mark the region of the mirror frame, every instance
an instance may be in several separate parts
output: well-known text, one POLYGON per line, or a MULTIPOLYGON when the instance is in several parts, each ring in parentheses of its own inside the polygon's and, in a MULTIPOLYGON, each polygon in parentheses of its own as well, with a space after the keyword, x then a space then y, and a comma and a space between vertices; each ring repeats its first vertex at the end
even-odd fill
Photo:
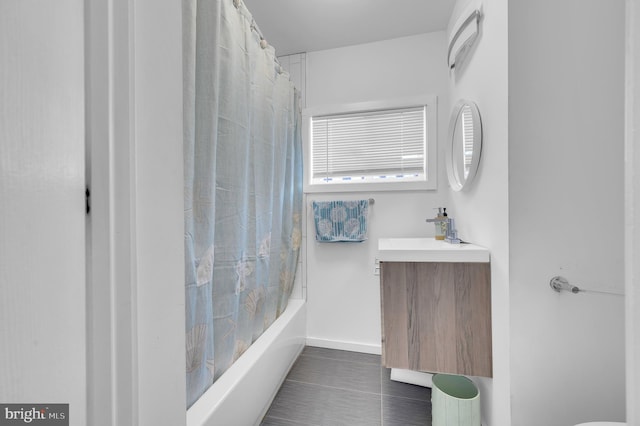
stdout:
POLYGON ((482 148, 482 140, 483 138, 481 117, 477 105, 472 101, 461 99, 457 103, 452 112, 449 126, 448 141, 446 149, 446 166, 448 178, 451 188, 455 191, 459 191, 468 189, 474 179, 479 166, 482 148), (454 150, 454 139, 456 126, 461 116, 462 110, 465 106, 469 106, 472 114, 474 139, 473 142, 473 151, 470 168, 466 180, 457 173, 457 169, 454 164, 453 152, 454 150))

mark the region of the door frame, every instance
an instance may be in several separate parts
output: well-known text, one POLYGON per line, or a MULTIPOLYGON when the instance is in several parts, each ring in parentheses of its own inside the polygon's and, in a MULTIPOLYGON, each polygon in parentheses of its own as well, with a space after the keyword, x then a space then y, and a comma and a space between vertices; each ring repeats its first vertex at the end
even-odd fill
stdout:
POLYGON ((181 3, 173 0, 87 0, 85 6, 87 188, 91 190, 91 211, 87 225, 87 363, 88 425, 184 424, 186 420, 186 392, 184 368, 184 286, 182 160, 182 96, 181 3))
POLYGON ((87 222, 87 402, 88 424, 103 425, 132 425, 137 423, 137 378, 136 333, 135 236, 134 205, 135 147, 132 135, 133 114, 132 71, 133 28, 131 2, 89 0, 85 2, 86 114, 86 184, 90 191, 90 211, 87 222))

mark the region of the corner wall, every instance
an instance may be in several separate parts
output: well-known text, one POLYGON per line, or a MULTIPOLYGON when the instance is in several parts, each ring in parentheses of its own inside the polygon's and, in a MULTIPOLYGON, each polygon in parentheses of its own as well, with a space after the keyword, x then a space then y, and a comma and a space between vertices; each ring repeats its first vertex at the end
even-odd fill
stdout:
POLYGON ((186 421, 185 357, 184 242, 182 111, 182 16, 181 3, 170 0, 145 0, 132 2, 135 33, 133 37, 134 68, 131 82, 133 86, 135 155, 134 255, 135 259, 135 314, 137 369, 136 395, 137 422, 141 425, 184 425, 186 421))
POLYGON ((624 297, 595 293, 556 293, 549 288, 549 279, 560 274, 580 288, 623 293, 624 271, 623 231, 624 19, 624 1, 599 0, 571 1, 544 0, 540 1, 511 0, 509 5, 509 180, 512 404, 512 424, 560 426, 595 420, 623 421, 625 417, 624 324, 624 297))
MULTIPOLYGON (((507 69, 508 65, 507 24, 507 0, 484 0, 482 4, 483 16, 480 26, 480 34, 472 51, 462 68, 454 73, 450 80, 451 102, 452 106, 461 98, 476 102, 479 108, 483 126, 483 143, 481 160, 476 178, 469 190, 451 194, 450 215, 455 218, 461 239, 486 247, 491 251, 492 306, 492 330, 494 379, 474 378, 480 388, 482 419, 485 425, 511 425, 510 400, 511 370, 509 352, 509 327, 510 321, 509 298, 509 224, 508 199, 509 195, 508 154, 508 104, 507 69)), ((456 3, 453 19, 468 7, 477 7, 477 3, 461 0, 456 3)))
POLYGON ((640 102, 640 8, 635 0, 626 0, 627 43, 626 48, 626 116, 625 185, 626 221, 625 234, 626 242, 625 253, 626 329, 626 366, 627 420, 628 424, 640 423, 640 266, 636 260, 640 251, 640 224, 638 214, 640 210, 640 148, 640 102))

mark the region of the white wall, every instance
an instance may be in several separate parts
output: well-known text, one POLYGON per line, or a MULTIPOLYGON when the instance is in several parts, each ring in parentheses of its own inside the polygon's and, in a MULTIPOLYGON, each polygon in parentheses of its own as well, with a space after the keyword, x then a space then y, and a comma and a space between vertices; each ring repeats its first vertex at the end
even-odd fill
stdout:
POLYGON ((565 1, 548 0, 540 1, 511 0, 509 5, 509 169, 512 405, 512 425, 568 425, 591 420, 623 421, 625 417, 624 340, 624 298, 615 295, 555 293, 548 287, 551 276, 562 275, 578 287, 622 293, 624 280, 623 226, 624 56, 624 2, 607 0, 565 1))
POLYGON ((625 164, 625 220, 626 224, 625 231, 626 244, 625 249, 626 335, 626 358, 627 422, 631 425, 640 423, 640 283, 640 266, 637 261, 640 250, 640 221, 637 213, 640 209, 640 132, 636 129, 640 129, 640 63, 640 9, 634 0, 626 0, 626 29, 627 33, 626 62, 626 91, 625 155, 627 160, 625 164))
POLYGON ((290 79, 294 85, 300 92, 300 104, 303 109, 306 105, 306 53, 301 53, 297 54, 293 54, 284 56, 279 56, 278 59, 281 65, 289 74, 290 79))
MULTIPOLYGON (((374 263, 377 250, 377 239, 381 237, 430 236, 434 234, 433 225, 425 223, 425 219, 435 215, 433 208, 446 204, 446 180, 443 167, 439 167, 439 191, 417 192, 386 192, 351 194, 315 194, 306 196, 307 221, 305 232, 306 285, 308 305, 308 337, 311 344, 380 353, 380 302, 379 277, 374 275, 374 263), (375 203, 370 210, 369 241, 357 244, 321 244, 315 242, 315 233, 310 205, 312 200, 351 199, 374 198, 375 203)), ((447 91, 446 47, 444 31, 355 46, 307 53, 306 104, 308 108, 324 105, 382 100, 413 96, 417 94, 434 94, 438 96, 438 132, 440 144, 446 134, 449 99, 447 91)))
POLYGON ((182 129, 182 16, 181 3, 170 0, 145 0, 134 2, 134 81, 135 189, 134 224, 135 276, 137 381, 138 425, 180 425, 186 423, 186 402, 184 334, 185 309, 184 294, 184 233, 182 129))
POLYGON ((86 389, 84 183, 84 100, 83 1, 65 0, 50 2, 12 0, 0 2, 0 343, 0 402, 29 404, 68 403, 70 407, 70 425, 75 426, 86 425, 86 389))
MULTIPOLYGON (((510 417, 510 387, 511 371, 509 353, 509 328, 510 322, 509 299, 509 246, 508 163, 507 56, 507 0, 483 0, 482 5, 484 14, 478 39, 472 53, 460 70, 456 70, 450 83, 452 105, 462 98, 476 102, 479 108, 483 126, 483 150, 477 175, 469 191, 451 194, 450 210, 453 217, 457 219, 460 238, 488 248, 491 253, 492 301, 493 379, 476 378, 481 394, 483 424, 497 426, 513 424, 510 417)), ((467 8, 477 4, 462 0, 457 2, 454 12, 453 20, 467 8)))

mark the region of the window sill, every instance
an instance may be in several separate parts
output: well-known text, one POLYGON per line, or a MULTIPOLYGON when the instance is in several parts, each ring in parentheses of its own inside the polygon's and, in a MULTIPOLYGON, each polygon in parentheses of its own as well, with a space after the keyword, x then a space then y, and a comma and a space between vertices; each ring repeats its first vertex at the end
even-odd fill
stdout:
POLYGON ((395 191, 437 190, 437 182, 433 181, 394 182, 368 183, 343 183, 321 184, 305 184, 304 189, 304 193, 332 193, 355 192, 372 192, 395 191))

